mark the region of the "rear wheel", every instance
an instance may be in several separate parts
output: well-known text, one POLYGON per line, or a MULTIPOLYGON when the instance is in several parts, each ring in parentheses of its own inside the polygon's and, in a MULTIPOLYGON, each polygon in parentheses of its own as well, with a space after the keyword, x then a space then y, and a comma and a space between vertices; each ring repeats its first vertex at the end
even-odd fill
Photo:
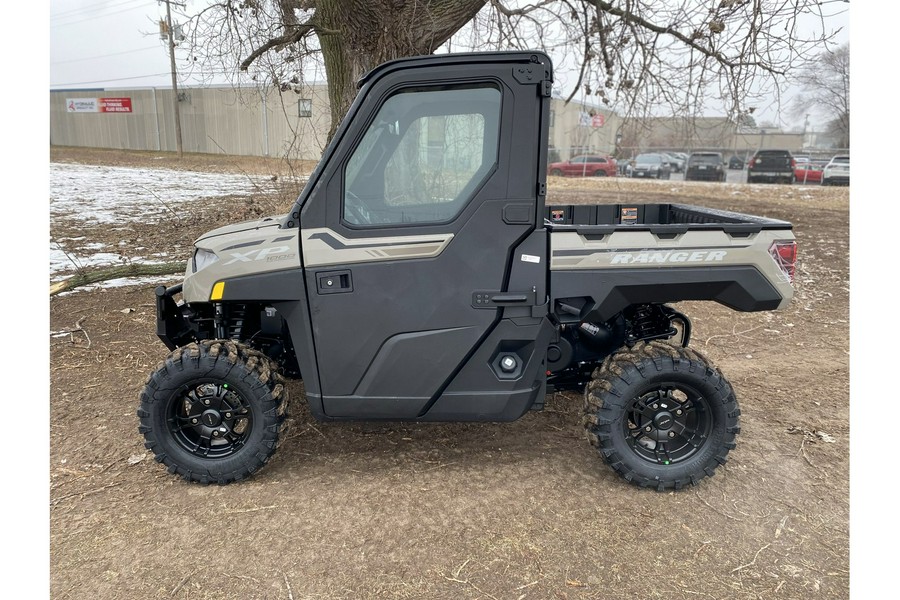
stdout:
POLYGON ((604 171, 605 170, 599 169, 598 170, 594 172, 594 176, 597 177, 604 177, 608 174, 604 171))
POLYGON ((139 432, 144 435, 146 447, 154 453, 157 461, 167 466, 169 472, 191 481, 223 484, 248 477, 261 468, 275 452, 286 427, 288 397, 275 363, 264 355, 240 344, 225 340, 209 340, 176 349, 150 377, 142 393, 137 414, 140 420, 139 432))
POLYGON ((593 374, 592 380, 585 389, 585 424, 587 436, 605 462, 629 483, 662 491, 696 484, 705 477, 713 475, 716 468, 725 463, 728 452, 735 447, 735 437, 739 432, 739 409, 731 386, 707 359, 694 350, 655 341, 636 345, 611 355, 593 374))
POLYGON ((563 174, 561 170, 559 169, 554 169, 549 173, 553 176, 562 176, 563 174))

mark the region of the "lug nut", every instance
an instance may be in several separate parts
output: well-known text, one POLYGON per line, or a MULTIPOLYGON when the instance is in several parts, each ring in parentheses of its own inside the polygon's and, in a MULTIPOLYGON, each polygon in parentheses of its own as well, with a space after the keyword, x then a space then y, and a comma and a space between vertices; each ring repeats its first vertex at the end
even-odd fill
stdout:
POLYGON ((654 410, 658 409, 658 404, 653 404, 652 407, 654 410))
POLYGON ((219 431, 218 430, 214 430, 212 433, 212 434, 214 437, 218 437, 219 433, 219 431))
POLYGON ((204 400, 204 404, 206 405, 210 405, 211 401, 209 399, 205 399, 207 400, 204 400))
POLYGON ((676 415, 680 415, 679 416, 683 414, 683 411, 681 409, 677 409, 679 410, 676 410, 676 415))
POLYGON ((229 413, 225 413, 225 415, 226 419, 230 419, 232 417, 232 413, 228 412, 229 413))
POLYGON ((646 426, 645 429, 645 431, 649 432, 652 431, 652 427, 650 426, 646 426))
POLYGON ((668 435, 670 438, 674 438, 675 436, 675 432, 671 431, 670 431, 668 435))
POLYGON ((198 423, 198 419, 196 418, 194 418, 190 421, 194 424, 197 424, 198 423))

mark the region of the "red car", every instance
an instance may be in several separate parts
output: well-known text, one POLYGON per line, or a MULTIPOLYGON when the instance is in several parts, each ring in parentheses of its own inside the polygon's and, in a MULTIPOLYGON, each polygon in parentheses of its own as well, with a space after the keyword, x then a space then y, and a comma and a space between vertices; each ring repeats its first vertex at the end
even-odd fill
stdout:
POLYGON ((810 161, 798 162, 795 167, 794 172, 795 182, 799 184, 818 184, 822 183, 824 164, 819 161, 810 161))
POLYGON ((607 156, 593 155, 581 155, 564 162, 551 163, 548 168, 548 174, 554 176, 617 176, 617 164, 616 160, 607 156))

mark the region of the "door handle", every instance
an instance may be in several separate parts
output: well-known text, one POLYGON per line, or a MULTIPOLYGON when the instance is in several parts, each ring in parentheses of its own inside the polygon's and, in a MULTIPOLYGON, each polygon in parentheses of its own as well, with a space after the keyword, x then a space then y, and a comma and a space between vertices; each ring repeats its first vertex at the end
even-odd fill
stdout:
POLYGON ((320 272, 316 273, 317 291, 320 294, 347 293, 353 291, 351 272, 347 270, 338 271, 320 272))
POLYGON ((535 304, 535 292, 508 292, 486 291, 478 291, 472 294, 472 306, 475 308, 494 308, 506 306, 524 305, 531 305, 535 304))

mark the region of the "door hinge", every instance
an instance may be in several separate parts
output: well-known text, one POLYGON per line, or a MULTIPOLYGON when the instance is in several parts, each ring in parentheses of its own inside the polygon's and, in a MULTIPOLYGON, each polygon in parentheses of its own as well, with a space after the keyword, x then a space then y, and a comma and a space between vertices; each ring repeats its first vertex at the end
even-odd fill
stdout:
POLYGON ((520 65, 513 68, 513 76, 519 83, 527 85, 534 84, 538 84, 538 94, 543 97, 551 97, 552 89, 552 81, 549 75, 548 69, 542 64, 531 64, 527 65, 520 65))

